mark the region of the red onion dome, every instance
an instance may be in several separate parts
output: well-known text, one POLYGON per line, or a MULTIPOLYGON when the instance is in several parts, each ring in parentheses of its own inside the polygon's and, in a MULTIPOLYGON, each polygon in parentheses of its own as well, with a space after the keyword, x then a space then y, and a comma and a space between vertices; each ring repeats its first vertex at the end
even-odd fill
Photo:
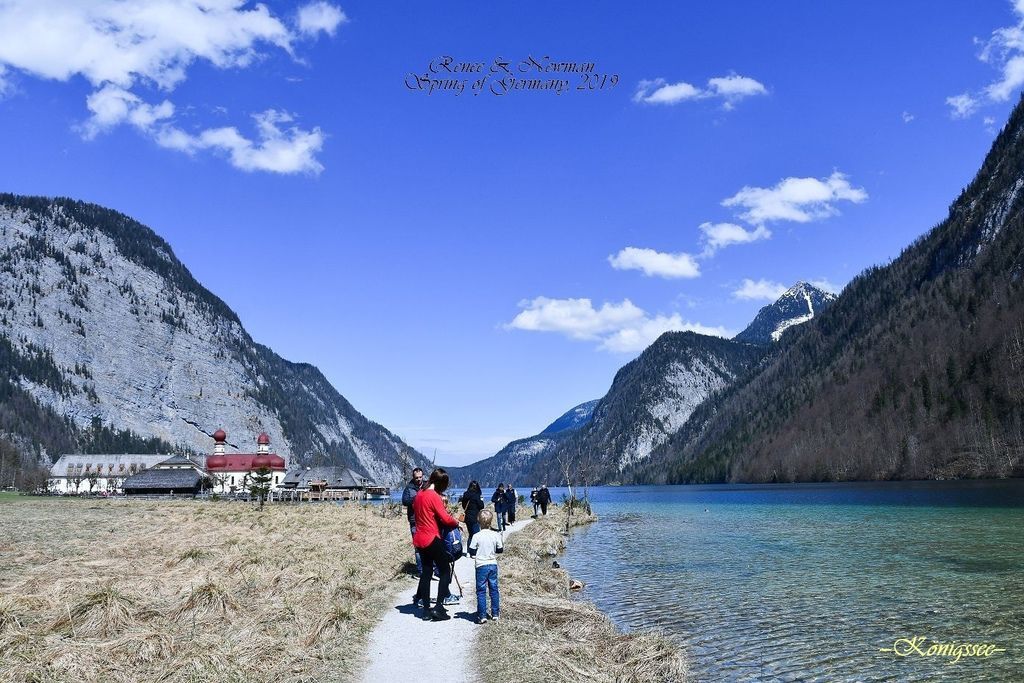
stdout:
POLYGON ((226 463, 226 458, 221 455, 215 455, 207 458, 206 465, 207 469, 214 469, 221 468, 225 467, 226 463))
POLYGON ((280 456, 275 454, 276 455, 270 455, 269 459, 271 463, 271 468, 277 468, 284 469, 286 464, 284 459, 280 456))
POLYGON ((221 443, 226 442, 226 433, 223 429, 219 429, 212 435, 216 442, 221 443))
POLYGON ((265 455, 260 455, 253 459, 251 465, 252 469, 269 468, 271 467, 271 460, 269 456, 265 455))
POLYGON ((268 434, 264 432, 259 435, 256 442, 260 445, 270 445, 270 438, 268 434))

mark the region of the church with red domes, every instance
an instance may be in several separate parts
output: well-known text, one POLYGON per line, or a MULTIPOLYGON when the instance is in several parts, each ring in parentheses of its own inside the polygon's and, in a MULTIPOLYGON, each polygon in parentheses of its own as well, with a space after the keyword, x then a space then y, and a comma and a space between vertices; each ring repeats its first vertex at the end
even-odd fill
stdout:
POLYGON ((212 435, 215 441, 213 454, 206 459, 206 470, 212 482, 211 491, 227 494, 246 490, 248 476, 262 468, 267 468, 271 474, 271 488, 275 489, 279 487, 284 478, 286 470, 286 462, 284 458, 270 451, 270 436, 262 432, 257 438, 256 453, 226 453, 227 435, 223 429, 219 429, 212 435))

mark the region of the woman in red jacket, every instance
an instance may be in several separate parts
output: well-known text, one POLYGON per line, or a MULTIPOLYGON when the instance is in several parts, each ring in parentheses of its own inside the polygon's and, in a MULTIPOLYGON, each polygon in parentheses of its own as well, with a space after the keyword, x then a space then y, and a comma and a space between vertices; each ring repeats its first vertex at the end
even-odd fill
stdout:
POLYGON ((423 618, 437 621, 451 619, 443 605, 444 599, 450 594, 451 566, 442 537, 442 527, 450 528, 458 526, 458 521, 449 514, 440 495, 448 488, 449 476, 443 468, 436 468, 430 475, 427 487, 416 495, 412 507, 415 517, 416 532, 413 538, 413 544, 420 553, 423 565, 414 604, 421 603, 424 609, 423 618), (439 585, 436 605, 430 609, 430 582, 436 565, 439 577, 439 585))

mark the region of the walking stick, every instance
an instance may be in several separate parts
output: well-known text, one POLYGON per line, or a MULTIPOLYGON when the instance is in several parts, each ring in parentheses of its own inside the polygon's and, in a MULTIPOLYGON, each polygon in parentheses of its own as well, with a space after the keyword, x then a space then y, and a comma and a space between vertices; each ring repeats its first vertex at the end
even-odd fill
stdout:
POLYGON ((464 596, 463 589, 460 581, 455 570, 455 562, 452 562, 451 565, 452 576, 454 577, 457 585, 459 589, 459 595, 460 599, 464 596))

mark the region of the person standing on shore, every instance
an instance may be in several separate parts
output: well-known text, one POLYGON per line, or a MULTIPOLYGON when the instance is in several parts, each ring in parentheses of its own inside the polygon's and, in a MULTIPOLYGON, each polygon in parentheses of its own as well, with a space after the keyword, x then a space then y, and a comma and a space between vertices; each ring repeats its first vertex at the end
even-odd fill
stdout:
POLYGON ((418 493, 413 501, 416 526, 416 532, 413 538, 414 545, 420 552, 423 565, 414 604, 421 603, 423 608, 422 617, 426 620, 438 621, 450 619, 443 602, 450 595, 449 586, 452 574, 452 568, 442 536, 442 527, 459 527, 459 522, 448 513, 441 496, 449 485, 449 476, 443 468, 436 468, 432 472, 425 488, 418 493), (439 582, 436 606, 430 608, 430 592, 431 576, 436 566, 438 570, 439 582))
POLYGON ((505 528, 505 508, 504 485, 500 483, 492 496, 491 501, 494 505, 496 519, 499 532, 503 532, 505 528))
POLYGON ((542 485, 538 493, 538 502, 541 508, 543 516, 547 516, 547 507, 551 500, 551 495, 546 485, 542 485))
POLYGON ((490 617, 495 620, 499 619, 500 609, 500 602, 498 588, 498 575, 497 554, 503 553, 503 544, 501 536, 490 528, 492 514, 490 510, 484 510, 478 515, 483 529, 468 545, 468 554, 474 558, 476 579, 477 613, 476 623, 481 624, 486 622, 488 617, 487 606, 487 594, 489 591, 491 607, 490 617))
POLYGON ((533 518, 537 518, 539 514, 538 488, 534 486, 531 491, 530 497, 530 501, 534 509, 533 518))
MULTIPOLYGON (((407 484, 403 492, 402 499, 402 503, 407 509, 407 515, 410 527, 411 536, 415 537, 416 530, 415 517, 413 509, 413 502, 422 487, 423 479, 423 470, 417 466, 412 473, 412 478, 407 484)), ((422 573, 422 560, 419 551, 414 547, 414 551, 418 578, 422 573)))
POLYGON ((514 524, 516 520, 516 510, 518 503, 518 495, 510 482, 506 488, 505 496, 507 517, 510 524, 514 524))
POLYGON ((465 521, 468 533, 468 538, 467 543, 471 543, 474 535, 480 531, 479 512, 484 509, 481 487, 477 481, 471 481, 467 489, 461 497, 460 502, 465 514, 465 521))

